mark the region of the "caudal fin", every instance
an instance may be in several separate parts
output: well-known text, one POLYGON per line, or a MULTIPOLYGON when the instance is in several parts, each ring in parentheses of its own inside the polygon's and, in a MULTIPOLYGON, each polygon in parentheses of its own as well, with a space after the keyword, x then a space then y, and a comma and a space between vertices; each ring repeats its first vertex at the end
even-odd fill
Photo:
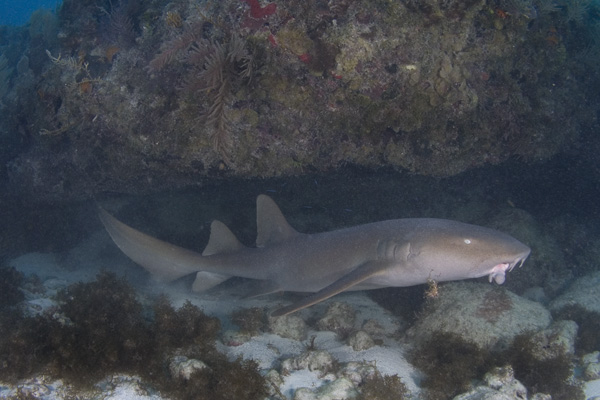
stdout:
POLYGON ((200 270, 198 264, 202 256, 198 253, 185 249, 152 237, 132 228, 118 220, 99 206, 99 217, 114 242, 129 258, 149 271, 156 280, 163 281, 171 281, 200 270))

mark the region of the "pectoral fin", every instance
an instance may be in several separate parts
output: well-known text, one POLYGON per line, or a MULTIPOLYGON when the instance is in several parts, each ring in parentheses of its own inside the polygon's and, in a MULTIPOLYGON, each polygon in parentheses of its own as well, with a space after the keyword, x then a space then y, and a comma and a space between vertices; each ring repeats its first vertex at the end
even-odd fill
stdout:
POLYGON ((389 263, 385 262, 369 262, 358 267, 351 272, 336 281, 328 286, 313 294, 308 296, 297 302, 289 306, 284 307, 274 311, 271 315, 275 317, 283 316, 318 303, 331 297, 384 271, 389 267, 389 263))
POLYGON ((281 288, 279 284, 273 281, 267 280, 262 280, 260 281, 253 281, 250 285, 251 289, 244 296, 244 298, 252 298, 269 294, 280 292, 281 288))

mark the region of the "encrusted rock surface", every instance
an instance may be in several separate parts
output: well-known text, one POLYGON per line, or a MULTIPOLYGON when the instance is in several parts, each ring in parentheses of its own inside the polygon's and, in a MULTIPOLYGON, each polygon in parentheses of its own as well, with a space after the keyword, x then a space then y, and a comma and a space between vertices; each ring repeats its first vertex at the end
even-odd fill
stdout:
POLYGON ((5 118, 0 118, 0 138, 7 149, 2 158, 14 190, 38 199, 61 200, 90 197, 103 191, 137 192, 197 184, 201 178, 220 176, 275 176, 327 170, 349 163, 371 167, 392 166, 427 175, 449 176, 482 164, 497 164, 515 155, 526 161, 549 158, 576 138, 579 129, 595 119, 595 109, 586 99, 586 93, 595 93, 584 64, 595 65, 594 52, 579 43, 597 43, 583 20, 569 20, 571 4, 553 10, 536 7, 531 2, 507 2, 516 9, 494 12, 488 1, 396 2, 329 1, 314 7, 290 0, 279 0, 268 5, 232 0, 204 3, 160 0, 104 10, 93 2, 67 0, 56 17, 49 12, 31 22, 28 35, 17 31, 11 48, 3 49, 3 75, 0 98, 5 118))
POLYGON ((333 302, 328 308, 325 315, 316 323, 319 330, 325 330, 332 331, 341 336, 346 336, 354 327, 356 311, 348 304, 341 302, 333 302))
POLYGON ((586 380, 593 380, 600 379, 600 351, 595 351, 595 352, 587 354, 583 356, 581 362, 584 369, 584 376, 586 380))
POLYGON ((509 366, 501 368, 496 368, 485 375, 484 378, 485 385, 481 385, 466 393, 457 396, 452 400, 527 400, 527 390, 524 385, 514 378, 514 370, 509 366))
POLYGON ((574 280, 564 292, 550 303, 550 309, 553 311, 558 311, 567 306, 579 306, 589 311, 600 312, 600 296, 598 296, 598 288, 600 285, 600 272, 595 272, 574 280))
POLYGON ((574 355, 575 351, 575 344, 578 328, 577 323, 569 320, 560 320, 552 323, 549 327, 534 334, 532 341, 534 347, 530 350, 538 359, 543 360, 556 357, 562 354, 574 355))
POLYGON ((300 316, 293 314, 275 318, 271 317, 269 319, 269 328, 273 334, 274 333, 282 337, 297 340, 304 340, 306 337, 308 328, 305 322, 300 316))
POLYGON ((453 400, 545 400, 551 400, 552 396, 541 393, 537 393, 532 396, 528 397, 527 390, 523 384, 514 378, 514 370, 509 366, 500 368, 496 368, 485 375, 484 378, 485 385, 480 385, 467 392, 454 397, 453 400))
POLYGON ((199 360, 195 359, 190 359, 184 356, 176 356, 172 358, 169 364, 169 369, 172 376, 182 378, 186 380, 189 380, 192 374, 197 371, 201 370, 208 367, 205 363, 199 360))
POLYGON ((408 336, 418 341, 428 339, 432 333, 440 331, 458 334, 467 341, 474 343, 483 348, 502 348, 510 343, 516 335, 530 331, 536 331, 547 328, 551 322, 550 313, 542 305, 520 297, 504 288, 485 283, 463 282, 453 282, 439 286, 439 298, 432 299, 414 326, 407 331, 408 336))
POLYGON ((374 340, 370 336, 369 334, 364 331, 360 330, 353 333, 348 339, 348 344, 352 347, 354 351, 359 351, 366 350, 374 346, 375 344, 374 340))
POLYGON ((295 370, 307 369, 310 371, 320 371, 324 374, 332 370, 333 370, 334 360, 329 352, 322 350, 310 350, 305 352, 297 357, 289 358, 281 362, 281 368, 284 373, 295 370))

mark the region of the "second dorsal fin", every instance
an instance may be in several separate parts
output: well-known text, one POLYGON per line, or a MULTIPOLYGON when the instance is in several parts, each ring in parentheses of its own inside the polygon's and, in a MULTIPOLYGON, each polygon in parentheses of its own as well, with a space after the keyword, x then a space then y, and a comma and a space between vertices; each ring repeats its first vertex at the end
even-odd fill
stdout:
POLYGON ((257 198, 257 232, 256 247, 263 247, 285 241, 300 234, 296 230, 291 227, 274 201, 269 197, 265 195, 259 195, 257 198))
POLYGON ((211 225, 211 231, 209 241, 202 254, 204 256, 208 256, 218 254, 235 252, 245 247, 236 237, 226 225, 216 219, 211 225))

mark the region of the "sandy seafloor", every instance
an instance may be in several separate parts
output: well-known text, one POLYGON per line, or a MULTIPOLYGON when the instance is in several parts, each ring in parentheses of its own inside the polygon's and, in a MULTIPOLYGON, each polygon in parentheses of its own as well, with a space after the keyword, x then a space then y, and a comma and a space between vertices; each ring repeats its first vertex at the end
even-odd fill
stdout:
MULTIPOLYGON (((236 286, 225 286, 206 294, 195 294, 186 289, 184 282, 170 285, 156 284, 149 280, 145 272, 130 261, 114 248, 107 257, 106 249, 114 247, 104 230, 99 230, 70 251, 66 256, 47 253, 29 253, 13 259, 8 264, 27 275, 34 274, 39 276, 47 289, 45 296, 28 295, 27 306, 32 312, 40 312, 53 305, 49 297, 58 290, 76 282, 94 280, 98 272, 106 269, 126 278, 138 288, 140 295, 150 298, 159 293, 166 293, 176 308, 188 300, 202 309, 206 314, 220 317, 223 331, 238 329, 231 322, 229 316, 233 310, 255 306, 273 310, 282 304, 282 298, 277 296, 248 299, 240 297, 236 286)), ((335 333, 327 331, 309 331, 307 337, 316 336, 315 343, 318 349, 327 351, 342 364, 352 361, 365 362, 375 366, 383 374, 398 375, 412 393, 412 398, 419 398, 419 372, 406 361, 405 356, 407 345, 393 336, 402 321, 381 307, 362 291, 342 294, 301 312, 302 316, 323 314, 330 303, 334 301, 349 303, 357 312, 356 322, 359 326, 364 320, 375 319, 385 330, 387 335, 381 344, 362 351, 355 351, 349 346, 338 341, 335 333)), ((240 345, 229 346, 219 341, 218 349, 234 359, 240 356, 253 359, 259 363, 260 369, 264 372, 277 367, 280 361, 301 354, 306 348, 307 340, 297 340, 287 339, 271 333, 263 333, 240 345)), ((112 399, 162 399, 158 393, 147 390, 148 385, 141 385, 137 377, 113 376, 97 384, 101 394, 95 394, 93 398, 112 399)), ((315 390, 336 378, 328 374, 304 369, 290 372, 279 389, 288 399, 293 399, 296 390, 303 387, 315 390)), ((60 380, 52 382, 41 377, 23 381, 20 387, 43 399, 63 399, 72 394, 60 380)), ((586 399, 597 399, 600 394, 600 379, 587 382, 585 387, 586 399)), ((0 397, 14 395, 16 387, 0 384, 0 397)))

